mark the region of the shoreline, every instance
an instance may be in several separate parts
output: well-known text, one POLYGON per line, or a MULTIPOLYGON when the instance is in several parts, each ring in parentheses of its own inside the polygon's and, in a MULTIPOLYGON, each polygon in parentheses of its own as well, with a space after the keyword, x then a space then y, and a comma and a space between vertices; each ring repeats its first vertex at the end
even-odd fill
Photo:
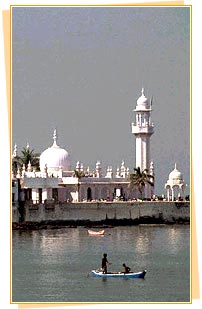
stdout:
POLYGON ((183 225, 190 225, 190 220, 185 220, 181 218, 181 219, 169 221, 161 218, 140 218, 138 219, 107 219, 99 221, 81 220, 60 220, 50 221, 48 220, 40 222, 28 222, 16 223, 12 223, 12 230, 37 230, 50 229, 73 228, 81 227, 90 228, 112 228, 118 226, 123 226, 146 225, 183 225))

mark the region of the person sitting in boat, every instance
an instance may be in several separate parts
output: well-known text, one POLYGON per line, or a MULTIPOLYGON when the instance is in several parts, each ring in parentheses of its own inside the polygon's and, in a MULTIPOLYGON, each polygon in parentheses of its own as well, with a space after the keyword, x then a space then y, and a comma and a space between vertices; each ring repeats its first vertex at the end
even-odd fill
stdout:
POLYGON ((124 263, 123 266, 123 273, 129 273, 131 269, 131 268, 124 263))
POLYGON ((110 264, 107 259, 107 255, 105 252, 103 255, 102 262, 102 266, 101 266, 103 274, 106 274, 107 272, 107 264, 110 264))

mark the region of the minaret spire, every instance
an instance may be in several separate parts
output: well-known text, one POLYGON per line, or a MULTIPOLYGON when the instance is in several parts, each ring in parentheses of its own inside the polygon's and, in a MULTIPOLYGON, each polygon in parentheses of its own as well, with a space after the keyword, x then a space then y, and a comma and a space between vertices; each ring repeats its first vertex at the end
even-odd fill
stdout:
POLYGON ((54 140, 53 145, 56 146, 57 146, 57 129, 54 129, 53 138, 53 142, 54 140))

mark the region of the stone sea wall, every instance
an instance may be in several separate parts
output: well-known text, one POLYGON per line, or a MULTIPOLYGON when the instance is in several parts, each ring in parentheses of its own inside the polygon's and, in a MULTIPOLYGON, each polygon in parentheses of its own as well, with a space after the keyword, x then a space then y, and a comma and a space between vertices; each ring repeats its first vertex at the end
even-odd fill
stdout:
POLYGON ((123 224, 131 224, 166 223, 170 224, 177 223, 189 223, 190 219, 190 202, 172 202, 158 201, 156 202, 107 202, 73 203, 65 203, 59 204, 52 202, 44 204, 37 204, 27 203, 19 208, 13 209, 13 215, 12 220, 14 225, 20 222, 26 224, 32 224, 37 223, 42 224, 77 225, 110 224, 116 225, 123 224))

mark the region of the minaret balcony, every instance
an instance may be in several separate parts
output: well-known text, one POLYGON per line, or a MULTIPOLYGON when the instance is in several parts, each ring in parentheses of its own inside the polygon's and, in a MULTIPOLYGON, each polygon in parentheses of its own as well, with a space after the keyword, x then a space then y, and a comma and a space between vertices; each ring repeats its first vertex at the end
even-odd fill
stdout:
POLYGON ((132 125, 132 133, 135 134, 150 134, 150 135, 154 133, 154 126, 153 124, 149 126, 137 126, 133 124, 132 125))
POLYGON ((152 108, 151 107, 143 106, 136 106, 136 108, 132 111, 137 112, 151 112, 152 110, 152 108))

